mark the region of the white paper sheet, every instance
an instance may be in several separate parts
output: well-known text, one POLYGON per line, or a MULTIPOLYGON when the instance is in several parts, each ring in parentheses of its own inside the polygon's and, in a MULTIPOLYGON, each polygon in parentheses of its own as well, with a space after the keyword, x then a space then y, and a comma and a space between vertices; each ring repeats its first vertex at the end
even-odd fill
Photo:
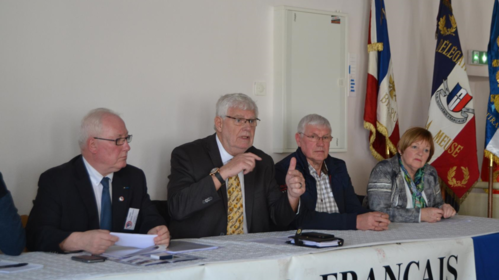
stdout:
POLYGON ((121 233, 113 232, 109 234, 119 237, 119 240, 114 245, 128 247, 141 248, 145 248, 150 247, 154 245, 154 238, 158 236, 156 235, 140 234, 121 233))

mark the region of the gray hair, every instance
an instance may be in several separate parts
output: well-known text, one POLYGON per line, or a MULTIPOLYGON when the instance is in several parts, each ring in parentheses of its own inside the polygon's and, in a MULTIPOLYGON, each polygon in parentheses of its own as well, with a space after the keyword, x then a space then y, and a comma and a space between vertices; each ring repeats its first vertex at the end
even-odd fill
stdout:
POLYGON ((82 120, 80 129, 80 133, 78 142, 82 150, 85 146, 89 136, 92 135, 99 135, 101 131, 102 127, 102 118, 107 115, 113 115, 119 117, 119 115, 111 110, 106 108, 96 108, 98 109, 91 110, 82 120))
POLYGON ((316 126, 327 127, 331 132, 331 127, 329 121, 325 118, 324 117, 317 114, 309 114, 302 118, 299 123, 297 127, 297 132, 300 133, 304 133, 306 125, 310 125, 316 126))
POLYGON ((245 94, 241 93, 232 93, 230 94, 226 94, 220 97, 216 105, 216 116, 225 117, 227 113, 229 108, 238 108, 244 110, 251 110, 255 112, 255 117, 258 117, 258 108, 256 104, 250 97, 245 94))

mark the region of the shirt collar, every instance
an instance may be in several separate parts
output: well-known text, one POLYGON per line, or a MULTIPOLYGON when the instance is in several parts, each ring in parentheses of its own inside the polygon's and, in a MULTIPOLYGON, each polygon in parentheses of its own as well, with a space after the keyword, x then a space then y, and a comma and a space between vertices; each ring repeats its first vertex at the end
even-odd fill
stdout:
MULTIPOLYGON (((324 174, 328 174, 328 170, 327 166, 324 161, 321 167, 321 177, 324 174)), ((318 175, 318 174, 314 167, 312 167, 312 166, 307 160, 307 165, 308 163, 309 170, 311 174, 315 174, 318 175)))
POLYGON ((82 156, 83 161, 89 175, 92 185, 92 186, 96 186, 99 185, 104 177, 108 177, 112 183, 114 173, 107 174, 106 176, 102 176, 97 170, 90 165, 86 159, 82 156))
POLYGON ((216 140, 217 144, 220 154, 223 164, 224 165, 228 162, 234 157, 226 151, 223 146, 221 142, 218 137, 218 134, 216 134, 216 140))

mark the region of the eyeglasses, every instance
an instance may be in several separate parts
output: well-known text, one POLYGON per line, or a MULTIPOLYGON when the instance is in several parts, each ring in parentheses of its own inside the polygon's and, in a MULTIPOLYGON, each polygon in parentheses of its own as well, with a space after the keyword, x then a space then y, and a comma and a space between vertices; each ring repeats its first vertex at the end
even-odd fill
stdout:
POLYGON ((132 141, 132 135, 128 135, 128 136, 122 138, 112 139, 101 138, 97 137, 92 137, 95 139, 109 141, 115 142, 116 145, 119 146, 123 145, 125 142, 125 141, 129 143, 132 141))
POLYGON ((307 135, 301 132, 300 133, 308 138, 313 142, 317 142, 322 139, 324 143, 325 142, 331 142, 333 138, 333 137, 329 135, 323 136, 322 137, 315 134, 311 135, 307 135))
POLYGON ((233 116, 228 116, 226 115, 225 117, 229 118, 234 120, 235 125, 240 126, 241 126, 244 124, 249 123, 250 126, 255 127, 257 126, 257 121, 259 121, 261 120, 257 118, 251 119, 241 118, 231 117, 233 116))

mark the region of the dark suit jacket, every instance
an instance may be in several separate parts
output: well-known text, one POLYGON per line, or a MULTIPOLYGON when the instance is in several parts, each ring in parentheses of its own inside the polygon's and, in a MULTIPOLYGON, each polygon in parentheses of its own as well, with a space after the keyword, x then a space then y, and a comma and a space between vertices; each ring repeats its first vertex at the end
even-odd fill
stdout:
POLYGON ((302 173, 305 179, 306 185, 306 191, 301 197, 301 204, 300 213, 291 226, 294 228, 300 227, 310 229, 349 230, 356 230, 356 221, 357 215, 369 212, 369 210, 363 208, 355 193, 344 161, 328 156, 324 161, 328 169, 329 181, 333 195, 339 209, 339 213, 324 213, 315 211, 317 200, 316 180, 310 173, 307 160, 300 147, 296 152, 291 154, 287 157, 276 164, 276 181, 285 188, 285 178, 292 156, 297 159, 296 169, 302 173))
MULTIPOLYGON (((209 174, 212 169, 223 165, 216 141, 216 134, 175 148, 172 153, 170 180, 168 186, 168 199, 169 211, 172 218, 170 225, 171 238, 195 238, 209 236, 225 235, 227 224, 227 193, 225 184, 217 191, 214 185, 212 178, 209 174)), ((271 221, 276 224, 286 226, 293 220, 295 214, 290 205, 286 194, 281 193, 274 179, 274 171, 272 158, 258 149, 251 147, 247 151, 255 154, 263 159, 256 162, 256 166, 253 171, 244 176, 245 207, 248 229, 250 233, 269 231, 271 221)))
POLYGON ((10 193, 7 189, 3 180, 2 174, 0 172, 0 191, 4 193, 0 198, 0 251, 7 255, 20 255, 24 249, 26 240, 25 233, 21 220, 10 193))
MULTIPOLYGON (((81 155, 66 163, 48 170, 40 176, 37 196, 30 214, 27 226, 27 245, 29 250, 38 251, 50 251, 61 252, 59 244, 73 232, 82 232, 100 228, 97 206, 91 182, 81 155)), ((112 231, 116 232, 139 233, 146 233, 153 227, 166 224, 164 219, 158 214, 147 193, 146 180, 143 171, 130 165, 128 165, 113 174, 112 189, 112 231), (134 230, 124 230, 125 222, 130 207, 140 209, 135 228, 134 230), (120 201, 120 197, 125 198, 120 201)))

